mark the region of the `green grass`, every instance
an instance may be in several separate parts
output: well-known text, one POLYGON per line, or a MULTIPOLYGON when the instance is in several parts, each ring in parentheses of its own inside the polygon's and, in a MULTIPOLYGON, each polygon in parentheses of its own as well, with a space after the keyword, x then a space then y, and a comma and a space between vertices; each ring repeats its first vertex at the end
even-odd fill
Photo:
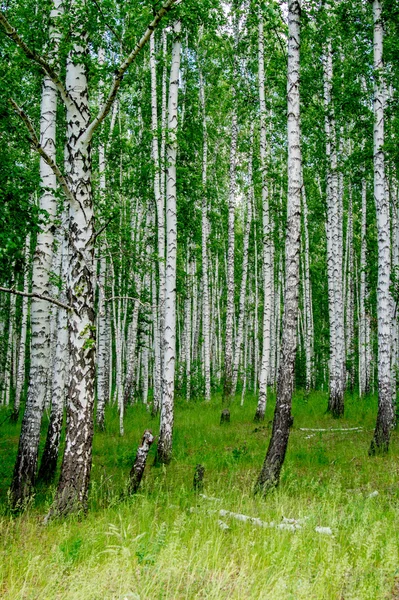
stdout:
MULTIPOLYGON (((81 520, 76 517, 43 525, 42 521, 55 489, 39 489, 34 504, 17 518, 10 516, 7 507, 7 491, 17 448, 18 427, 7 422, 0 426, 0 597, 6 599, 131 600, 186 599, 343 599, 347 600, 399 598, 398 533, 399 529, 398 436, 394 432, 390 455, 369 459, 367 454, 375 419, 376 400, 347 397, 346 419, 335 421, 325 414, 326 396, 316 392, 307 399, 297 392, 293 405, 294 422, 280 488, 264 499, 252 495, 253 485, 262 463, 270 434, 273 406, 270 400, 265 425, 257 425, 252 422, 256 401, 248 396, 243 407, 233 404, 231 425, 219 426, 220 398, 215 398, 211 404, 178 402, 175 422, 174 459, 168 467, 153 468, 154 445, 140 493, 128 500, 122 496, 138 443, 145 428, 158 432, 158 424, 139 404, 127 410, 124 439, 118 436, 118 418, 114 408, 107 411, 107 432, 95 434, 89 516, 81 520), (229 530, 222 530, 218 524, 220 508, 278 522, 284 517, 306 519, 301 529, 295 532, 256 526, 225 517, 229 530), (199 462, 205 466, 205 494, 222 499, 214 502, 197 496, 192 491, 194 467, 199 462), (312 434, 300 431, 300 427, 348 427, 363 426, 362 432, 312 434), (315 533, 315 526, 331 527, 333 536, 315 533), (376 489, 379 496, 368 497, 376 489)), ((0 411, 0 424, 6 414, 0 411)))

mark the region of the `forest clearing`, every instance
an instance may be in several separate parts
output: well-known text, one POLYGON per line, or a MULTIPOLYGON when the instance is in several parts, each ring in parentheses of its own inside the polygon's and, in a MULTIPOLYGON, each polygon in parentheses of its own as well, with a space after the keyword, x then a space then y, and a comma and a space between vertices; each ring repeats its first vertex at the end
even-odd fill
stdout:
POLYGON ((382 599, 399 597, 398 535, 399 245, 399 0, 165 0, 155 4, 147 0, 9 0, 0 6, 0 598, 137 598, 382 599))

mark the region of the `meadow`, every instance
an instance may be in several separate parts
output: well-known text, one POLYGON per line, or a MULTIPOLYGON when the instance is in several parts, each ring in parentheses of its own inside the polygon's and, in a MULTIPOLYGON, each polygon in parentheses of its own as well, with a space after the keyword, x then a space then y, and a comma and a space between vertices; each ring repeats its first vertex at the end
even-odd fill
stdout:
POLYGON ((375 421, 377 398, 362 399, 347 394, 345 419, 335 420, 325 413, 327 396, 319 391, 307 396, 297 391, 293 404, 294 421, 280 487, 265 498, 253 494, 253 487, 264 458, 270 433, 274 404, 271 396, 264 425, 252 422, 257 400, 248 394, 242 407, 238 400, 231 406, 231 424, 219 425, 221 398, 214 397, 211 403, 178 401, 176 409, 173 460, 168 467, 154 467, 155 443, 151 449, 142 486, 134 498, 126 495, 128 476, 139 441, 146 427, 158 433, 158 419, 152 418, 141 403, 127 408, 124 438, 119 437, 117 409, 107 407, 105 433, 95 432, 92 477, 88 514, 42 524, 56 487, 38 488, 34 500, 19 517, 11 514, 6 499, 17 448, 19 427, 8 422, 4 408, 0 412, 0 598, 10 600, 122 600, 199 599, 346 600, 399 598, 398 532, 399 528, 399 435, 394 431, 389 456, 368 458, 368 450, 375 421), (199 463, 205 466, 203 495, 193 491, 194 468, 199 463), (220 510, 256 517, 272 527, 242 521, 220 510), (330 431, 305 431, 301 428, 326 429, 330 431), (355 427, 361 428, 349 431, 332 431, 355 427))

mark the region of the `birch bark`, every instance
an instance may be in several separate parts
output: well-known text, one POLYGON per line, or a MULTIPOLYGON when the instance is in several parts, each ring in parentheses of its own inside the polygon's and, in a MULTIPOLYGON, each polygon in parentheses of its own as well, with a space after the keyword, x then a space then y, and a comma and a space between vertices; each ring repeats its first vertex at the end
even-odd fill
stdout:
POLYGON ((168 117, 167 172, 166 227, 167 234, 166 246, 165 325, 164 331, 163 364, 163 394, 161 412, 160 432, 157 450, 157 460, 162 463, 167 463, 171 461, 174 414, 174 386, 176 351, 176 266, 177 244, 176 177, 177 138, 178 116, 178 96, 181 43, 180 39, 181 27, 180 21, 176 21, 173 26, 174 36, 170 77, 168 111, 168 117))
POLYGON ((226 314, 225 337, 224 370, 223 404, 227 406, 230 402, 233 394, 233 333, 234 311, 234 297, 235 293, 234 278, 235 236, 235 204, 236 182, 236 159, 237 137, 238 133, 235 94, 233 92, 233 109, 231 131, 230 162, 229 185, 228 226, 227 275, 227 299, 226 314))
MULTIPOLYGON (((12 421, 17 422, 19 417, 21 398, 25 382, 26 361, 25 363, 26 350, 28 317, 28 304, 29 300, 27 296, 24 296, 22 304, 22 318, 20 339, 18 357, 18 366, 15 396, 13 410, 11 417, 12 421)), ((29 275, 30 253, 30 235, 26 237, 25 250, 24 277, 23 289, 24 293, 29 293, 29 275)))
POLYGON ((204 358, 205 392, 205 400, 209 402, 211 395, 211 376, 210 353, 210 309, 208 263, 208 242, 209 228, 208 213, 207 190, 207 161, 208 153, 207 126, 205 102, 205 93, 203 77, 201 71, 199 75, 200 87, 200 99, 202 111, 203 147, 202 180, 202 234, 201 241, 202 263, 202 298, 203 320, 204 358))
MULTIPOLYGON (((50 357, 48 303, 38 298, 32 298, 31 307, 31 342, 29 384, 27 399, 22 425, 17 456, 10 490, 11 504, 15 507, 22 506, 30 495, 35 482, 42 413, 46 396, 47 375, 50 357)), ((56 178, 54 173, 41 156, 40 161, 40 176, 42 192, 39 202, 40 207, 48 216, 38 233, 36 249, 33 256, 32 277, 32 293, 49 295, 50 289, 49 277, 52 263, 53 231, 54 220, 56 213, 56 178)), ((56 129, 57 87, 47 75, 43 80, 41 104, 40 129, 40 145, 55 163, 56 157, 56 129)), ((62 0, 53 0, 50 16, 52 25, 50 31, 50 45, 52 49, 52 63, 56 59, 58 51, 59 33, 55 24, 62 11, 62 0)))
POLYGON ((252 218, 252 198, 253 194, 252 179, 252 156, 253 134, 253 127, 251 131, 250 147, 251 149, 248 164, 248 179, 247 206, 243 244, 242 278, 241 283, 239 303, 239 315, 235 348, 232 387, 232 396, 235 396, 243 344, 244 332, 244 321, 246 313, 246 300, 247 286, 248 264, 248 254, 249 240, 252 218))
POLYGON ((383 38, 382 5, 381 0, 373 0, 374 37, 374 71, 375 75, 374 98, 374 195, 376 207, 378 239, 378 271, 377 294, 378 348, 378 411, 375 432, 370 448, 370 454, 388 451, 390 436, 394 418, 392 403, 392 391, 390 365, 391 361, 391 341, 390 337, 391 321, 390 272, 390 219, 388 198, 385 189, 385 163, 383 146, 384 142, 384 106, 385 98, 383 76, 383 38))
MULTIPOLYGON (((52 397, 50 418, 45 445, 38 475, 38 479, 44 481, 49 482, 53 480, 55 475, 57 464, 63 420, 66 391, 68 384, 69 353, 68 342, 68 323, 67 314, 64 309, 59 308, 57 312, 57 330, 55 352, 52 375, 52 397)), ((61 234, 57 251, 60 255, 60 269, 61 279, 64 285, 60 293, 60 300, 65 303, 67 302, 65 283, 67 281, 69 264, 68 255, 68 241, 65 235, 61 234)))
POLYGON ((324 100, 326 113, 325 122, 327 169, 327 221, 326 225, 327 243, 328 284, 329 304, 330 338, 330 384, 328 409, 334 417, 342 417, 344 410, 345 371, 345 347, 343 297, 342 290, 343 286, 342 243, 342 213, 340 209, 341 195, 339 191, 335 127, 335 122, 331 95, 333 72, 331 39, 327 44, 324 60, 324 100))
POLYGON ((298 0, 288 0, 288 74, 287 89, 288 111, 288 213, 285 252, 286 261, 285 288, 281 360, 279 369, 276 405, 273 424, 272 435, 264 463, 257 482, 257 489, 263 492, 278 484, 281 470, 287 449, 290 426, 292 422, 291 408, 294 378, 298 308, 301 206, 301 174, 300 103, 299 80, 300 58, 300 19, 301 5, 298 0))
POLYGON ((258 37, 258 79, 260 110, 260 146, 262 189, 263 242, 263 293, 264 297, 263 314, 263 339, 259 381, 259 391, 258 402, 254 420, 263 421, 265 416, 267 396, 267 388, 270 365, 270 355, 272 300, 273 272, 271 245, 272 245, 269 208, 267 173, 267 149, 266 126, 265 82, 264 61, 264 26, 262 9, 260 7, 259 12, 258 37))

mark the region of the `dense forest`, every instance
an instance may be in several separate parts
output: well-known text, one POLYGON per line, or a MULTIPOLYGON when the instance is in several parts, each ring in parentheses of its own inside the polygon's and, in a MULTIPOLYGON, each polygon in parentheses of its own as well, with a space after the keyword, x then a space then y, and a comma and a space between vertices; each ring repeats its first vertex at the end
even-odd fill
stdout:
POLYGON ((109 0, 6 0, 0 8, 0 448, 5 457, 0 470, 0 554, 11 552, 8 541, 24 546, 24 526, 43 539, 50 563, 52 537, 64 527, 87 528, 76 547, 65 541, 71 570, 99 514, 118 509, 119 524, 103 535, 120 540, 102 552, 119 556, 132 552, 139 566, 158 568, 159 587, 130 582, 127 588, 78 588, 32 581, 0 567, 0 597, 11 598, 399 598, 396 572, 399 464, 396 428, 399 375, 399 60, 399 3, 395 0, 230 0, 168 0, 164 3, 109 0), (265 561, 275 552, 281 563, 292 564, 291 575, 267 578, 263 587, 252 587, 251 576, 264 577, 248 557, 245 585, 240 578, 233 541, 220 541, 244 526, 248 553, 253 529, 261 526, 274 536, 265 561), (213 544, 228 543, 228 580, 215 583, 194 549, 194 529, 184 541, 164 542, 191 518, 219 512, 213 544), (370 541, 370 554, 349 550, 358 542, 342 533, 342 554, 330 575, 323 568, 338 541, 334 508, 371 532, 386 518, 385 542, 370 541), (292 534, 306 529, 307 518, 315 526, 308 530, 310 556, 321 538, 329 539, 312 568, 300 575, 307 554, 287 554, 292 534), (332 494, 326 523, 306 514, 305 503, 332 494), (140 558, 141 520, 152 531, 151 560, 140 558), (180 517, 157 525, 157 501, 163 514, 172 506, 168 494, 182 510, 180 517), (360 492, 362 502, 381 494, 383 509, 348 508, 360 492), (167 557, 187 568, 186 587, 174 579, 167 557), (385 562, 385 569, 366 585, 363 574, 385 562), (197 559, 176 556, 174 543, 193 550, 197 559), (300 511, 276 524, 267 515, 271 513, 300 511), (136 538, 128 533, 127 515, 143 515, 133 524, 136 538), (204 575, 190 581, 190 570, 204 575))

